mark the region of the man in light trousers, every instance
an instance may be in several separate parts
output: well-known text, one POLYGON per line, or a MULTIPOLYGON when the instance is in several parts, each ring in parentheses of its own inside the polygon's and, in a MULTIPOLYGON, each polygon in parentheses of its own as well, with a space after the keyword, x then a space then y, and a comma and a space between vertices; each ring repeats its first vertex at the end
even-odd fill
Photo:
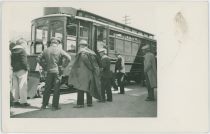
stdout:
POLYGON ((27 57, 27 56, 24 45, 25 47, 27 43, 23 38, 22 40, 22 38, 17 41, 15 46, 12 48, 11 53, 11 64, 13 72, 12 81, 12 85, 14 93, 14 106, 19 106, 24 107, 29 106, 31 105, 27 103, 27 92, 28 88, 27 81, 28 72, 27 57))

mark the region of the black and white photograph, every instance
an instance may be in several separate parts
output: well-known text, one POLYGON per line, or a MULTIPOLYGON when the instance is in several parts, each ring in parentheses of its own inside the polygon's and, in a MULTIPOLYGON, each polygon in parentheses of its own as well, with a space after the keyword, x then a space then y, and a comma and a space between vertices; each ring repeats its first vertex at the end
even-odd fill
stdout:
MULTIPOLYGON (((164 129, 155 125, 162 119, 164 125, 171 126, 164 130, 175 130, 174 127, 180 128, 179 130, 188 130, 201 121, 204 125, 198 130, 205 130, 207 122, 205 118, 207 114, 208 86, 208 70, 205 65, 208 65, 208 7, 207 3, 174 3, 173 7, 170 3, 158 2, 125 2, 114 2, 72 1, 70 2, 6 2, 2 4, 2 16, 3 20, 2 27, 2 38, 3 42, 2 57, 2 83, 5 85, 2 93, 6 92, 3 99, 3 108, 8 109, 7 113, 3 112, 3 116, 12 122, 21 121, 29 122, 36 119, 36 128, 43 123, 43 124, 59 122, 64 119, 65 123, 56 126, 53 130, 57 127, 63 132, 78 130, 72 126, 70 129, 63 129, 68 121, 75 125, 78 124, 86 124, 88 120, 92 120, 101 127, 97 128, 99 129, 85 126, 84 130, 96 131, 105 126, 105 124, 112 127, 115 132, 132 131, 137 132, 138 120, 142 129, 138 131, 153 132, 149 124, 157 131, 164 129), (126 123, 113 128, 114 122, 122 122, 121 119, 126 123), (125 120, 131 121, 135 125, 130 128, 125 127, 130 123, 125 120), (193 124, 192 125, 185 125, 185 119, 193 124), (191 117, 196 118, 197 122, 194 124, 191 117), (194 116, 196 110, 202 114, 194 116), (198 94, 199 86, 203 86, 198 94), (196 27, 199 22, 200 28, 196 27), (187 110, 193 112, 188 114, 187 110), (173 122, 168 124, 168 120, 173 122)), ((19 133, 21 130, 33 130, 32 127, 20 128, 16 127, 19 133)), ((3 127, 11 131, 12 129, 7 128, 8 124, 3 127)), ((48 131, 47 127, 44 129, 39 129, 48 131)))
MULTIPOLYGON (((128 11, 129 16, 116 10, 116 14, 121 21, 117 20, 114 16, 106 17, 97 14, 97 11, 93 12, 81 8, 67 7, 44 7, 37 9, 31 7, 29 11, 23 10, 25 12, 31 13, 30 17, 24 15, 25 18, 16 20, 31 26, 29 30, 19 27, 20 31, 15 30, 11 31, 10 49, 11 51, 11 101, 10 105, 12 118, 51 118, 98 117, 157 117, 157 77, 156 54, 157 42, 154 33, 148 32, 132 25, 132 16, 137 17, 128 11), (36 11, 40 12, 37 16, 32 17, 36 11), (29 21, 23 21, 29 18, 34 18, 29 21)), ((17 12, 22 12, 15 7, 12 11, 17 12)), ((150 24, 154 26, 152 18, 147 18, 151 20, 150 24)), ((105 15, 110 16, 105 11, 101 10, 105 15)), ((155 13, 150 11, 150 15, 155 13)), ((149 8, 143 10, 152 10, 149 8)), ((133 18, 133 21, 138 19, 133 18)))

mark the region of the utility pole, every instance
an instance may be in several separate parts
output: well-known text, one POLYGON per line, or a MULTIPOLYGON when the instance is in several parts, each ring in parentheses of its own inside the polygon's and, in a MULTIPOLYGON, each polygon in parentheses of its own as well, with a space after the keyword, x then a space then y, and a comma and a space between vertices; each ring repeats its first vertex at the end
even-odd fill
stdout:
POLYGON ((126 15, 123 17, 123 21, 125 25, 132 24, 128 21, 132 20, 128 17, 131 17, 126 15))

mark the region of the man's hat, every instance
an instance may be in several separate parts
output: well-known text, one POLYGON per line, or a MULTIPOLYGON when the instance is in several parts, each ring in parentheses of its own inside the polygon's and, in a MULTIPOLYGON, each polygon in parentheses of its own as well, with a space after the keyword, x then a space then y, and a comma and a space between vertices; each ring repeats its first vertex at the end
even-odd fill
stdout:
POLYGON ((79 45, 83 45, 87 46, 88 44, 86 40, 81 40, 79 43, 79 45))
POLYGON ((22 45, 25 44, 23 45, 27 44, 26 40, 22 38, 21 38, 16 41, 16 45, 22 45))
POLYGON ((146 45, 142 47, 142 50, 149 50, 150 48, 150 46, 148 45, 146 45))
POLYGON ((54 39, 55 40, 60 43, 61 43, 61 38, 57 37, 53 37, 50 39, 51 43, 54 39))
POLYGON ((59 43, 63 42, 62 41, 62 38, 60 37, 56 37, 59 43))
POLYGON ((121 54, 117 51, 115 51, 115 55, 119 55, 121 54))
POLYGON ((15 41, 10 41, 9 47, 11 51, 14 46, 15 48, 16 43, 15 45, 15 41))

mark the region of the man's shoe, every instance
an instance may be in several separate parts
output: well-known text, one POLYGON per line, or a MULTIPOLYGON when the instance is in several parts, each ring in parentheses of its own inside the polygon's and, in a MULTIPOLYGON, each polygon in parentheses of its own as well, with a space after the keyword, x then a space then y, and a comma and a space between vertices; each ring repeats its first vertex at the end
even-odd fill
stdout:
POLYGON ((52 111, 60 110, 62 108, 60 107, 52 107, 52 111))
POLYGON ((23 103, 19 105, 22 107, 27 107, 31 105, 28 103, 23 103))
POLYGON ((126 94, 124 93, 117 93, 120 94, 126 94))
POLYGON ((42 105, 40 109, 41 110, 43 110, 47 108, 47 107, 42 105))
POLYGON ((146 98, 145 101, 155 101, 155 99, 154 98, 150 99, 152 98, 146 98))
POLYGON ((98 100, 99 103, 105 103, 105 100, 98 100))
POLYGON ((16 107, 22 105, 18 102, 13 102, 13 106, 16 107))
POLYGON ((108 102, 112 102, 112 100, 107 100, 108 102))
POLYGON ((44 106, 43 104, 40 109, 41 110, 48 109, 49 107, 49 105, 44 106))
POLYGON ((74 106, 72 107, 74 108, 84 108, 84 105, 76 105, 74 106))
POLYGON ((92 107, 94 105, 90 104, 87 104, 88 107, 92 107))

